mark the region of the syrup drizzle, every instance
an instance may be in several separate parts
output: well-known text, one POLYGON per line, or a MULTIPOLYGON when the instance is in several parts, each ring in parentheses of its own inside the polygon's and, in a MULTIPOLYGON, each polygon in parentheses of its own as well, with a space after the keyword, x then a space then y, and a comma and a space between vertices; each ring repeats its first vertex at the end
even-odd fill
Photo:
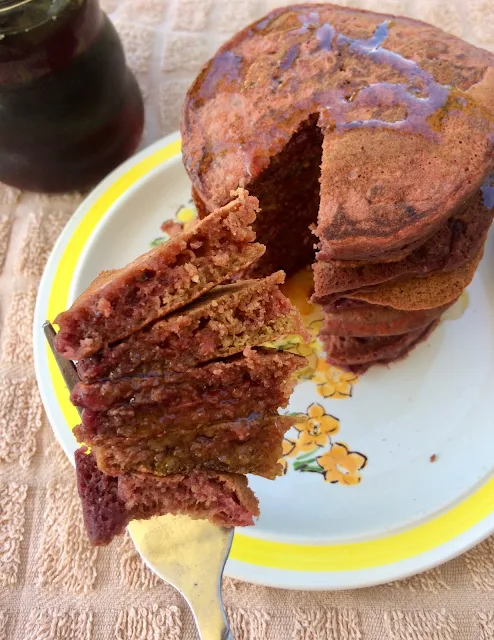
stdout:
POLYGON ((279 65, 280 70, 284 70, 289 69, 297 58, 300 50, 300 45, 296 44, 289 48, 287 52, 280 62, 279 65))
POLYGON ((481 187, 481 189, 483 200, 483 204, 487 209, 492 210, 494 207, 494 173, 491 173, 486 179, 481 187))
MULTIPOLYGON (((468 108, 471 102, 465 94, 449 86, 438 83, 429 72, 421 68, 418 63, 384 47, 394 22, 386 20, 377 25, 369 38, 354 38, 338 32, 315 11, 306 12, 294 9, 287 18, 280 22, 280 13, 271 14, 251 27, 248 35, 257 39, 262 34, 278 33, 307 34, 304 38, 294 37, 295 42, 283 55, 267 87, 262 87, 261 92, 280 92, 281 97, 292 96, 289 114, 284 98, 281 107, 276 108, 276 103, 269 109, 267 117, 259 121, 259 134, 265 135, 268 130, 275 131, 290 118, 295 122, 302 122, 314 114, 319 113, 318 126, 335 134, 344 134, 349 130, 367 128, 417 134, 436 142, 440 141, 441 121, 448 112, 468 108), (342 80, 340 87, 324 88, 324 79, 313 82, 318 69, 316 60, 312 66, 315 70, 307 80, 316 86, 311 94, 301 91, 305 98, 296 100, 301 80, 296 67, 311 57, 325 55, 340 59, 343 67, 348 58, 367 58, 380 67, 388 67, 404 78, 405 82, 377 82, 365 85, 365 80, 350 82, 342 80), (393 121, 377 117, 361 118, 362 109, 386 114, 390 109, 402 119, 393 121), (351 117, 357 112, 360 117, 351 117)), ((256 91, 257 82, 255 78, 244 83, 246 68, 243 57, 231 51, 225 51, 213 59, 198 83, 193 107, 199 107, 219 91, 242 94, 256 91)), ((247 175, 252 176, 263 166, 262 156, 269 153, 266 148, 259 154, 257 128, 254 120, 251 140, 238 140, 228 133, 219 144, 216 140, 211 148, 204 149, 204 155, 235 153, 238 148, 242 149, 247 175)))
POLYGON ((208 66, 203 73, 203 78, 196 96, 196 106, 199 106, 204 101, 212 98, 220 87, 226 82, 237 84, 240 79, 240 72, 242 61, 242 57, 231 51, 226 51, 213 58, 208 66))
POLYGON ((354 92, 347 98, 341 89, 332 90, 329 95, 320 97, 326 98, 325 111, 321 122, 340 131, 359 128, 377 128, 419 133, 428 138, 438 139, 438 134, 432 130, 426 119, 446 105, 451 89, 436 82, 430 73, 420 68, 417 63, 381 46, 388 37, 391 21, 385 21, 377 26, 372 36, 367 39, 353 39, 339 33, 334 40, 334 48, 340 50, 345 48, 358 55, 365 55, 378 64, 389 67, 406 77, 409 83, 391 83, 385 82, 373 83, 354 92), (355 109, 378 107, 405 107, 407 114, 404 119, 393 122, 379 119, 357 120, 348 120, 347 116, 355 109), (417 95, 426 92, 425 97, 417 95))
POLYGON ((325 23, 315 31, 315 35, 318 41, 318 48, 320 49, 329 51, 332 47, 333 40, 335 36, 335 31, 333 27, 327 23, 325 23))
MULTIPOLYGON (((333 26, 327 22, 322 23, 318 12, 297 15, 298 24, 289 31, 296 34, 311 34, 309 38, 315 37, 316 45, 308 55, 323 51, 341 54, 347 53, 369 58, 378 65, 388 66, 408 79, 406 83, 379 82, 353 89, 349 94, 348 87, 316 91, 313 96, 312 111, 316 105, 321 111, 320 125, 342 132, 358 128, 377 128, 416 133, 437 140, 439 136, 427 122, 427 118, 446 105, 451 89, 436 82, 430 73, 420 68, 417 63, 383 47, 393 22, 387 20, 377 25, 373 34, 367 39, 352 38, 343 34, 337 34, 333 26), (373 118, 365 120, 351 118, 351 113, 357 109, 379 107, 389 108, 400 107, 406 109, 406 118, 394 122, 373 118)), ((225 51, 214 58, 204 73, 196 95, 195 106, 199 106, 206 100, 214 96, 217 91, 230 85, 234 91, 243 91, 241 73, 242 57, 231 51, 225 51)), ((273 77, 270 86, 274 92, 283 84, 283 76, 293 68, 301 53, 301 44, 297 43, 289 48, 279 63, 279 70, 282 74, 273 77)), ((269 32, 277 17, 269 16, 253 26, 251 33, 269 32)), ((301 105, 294 104, 294 110, 300 110, 301 105)))

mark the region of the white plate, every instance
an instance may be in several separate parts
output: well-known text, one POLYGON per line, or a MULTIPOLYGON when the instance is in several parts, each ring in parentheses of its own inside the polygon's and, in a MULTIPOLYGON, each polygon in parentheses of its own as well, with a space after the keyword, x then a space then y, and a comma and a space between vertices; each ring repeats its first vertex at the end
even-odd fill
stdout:
MULTIPOLYGON (((494 255, 491 237, 475 281, 428 341, 418 347, 409 358, 388 368, 377 367, 355 382, 323 363, 316 339, 310 347, 290 344, 310 356, 311 369, 295 389, 288 411, 306 414, 310 420, 291 431, 285 444, 287 473, 274 482, 252 477, 250 483, 260 500, 262 515, 255 527, 237 532, 226 572, 230 576, 261 584, 300 589, 338 589, 366 586, 398 579, 437 565, 475 545, 494 531, 494 423, 491 394, 494 388, 493 291, 494 255)), ((35 318, 34 337, 36 370, 41 393, 54 433, 71 459, 77 445, 70 429, 78 420, 42 335, 41 325, 66 307, 102 270, 122 266, 149 248, 152 240, 162 235, 160 223, 177 215, 184 221, 190 218, 190 186, 181 161, 178 134, 150 146, 111 174, 80 206, 59 239, 48 262, 39 290, 35 318)), ((304 306, 304 283, 291 282, 290 296, 304 306)), ((317 328, 317 308, 302 308, 313 328, 317 328)))

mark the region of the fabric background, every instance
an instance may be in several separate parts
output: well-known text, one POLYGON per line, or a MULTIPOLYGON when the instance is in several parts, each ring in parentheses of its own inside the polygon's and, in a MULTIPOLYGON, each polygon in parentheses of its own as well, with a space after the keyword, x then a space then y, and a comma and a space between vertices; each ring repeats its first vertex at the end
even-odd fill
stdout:
MULTIPOLYGON (((95 550, 86 543, 72 469, 54 438, 40 403, 33 367, 31 328, 37 285, 53 243, 83 196, 76 194, 49 197, 23 193, 0 184, 0 640, 191 640, 196 637, 191 616, 176 592, 156 579, 141 563, 128 537, 117 541, 110 548, 95 550)), ((494 640, 494 537, 462 557, 430 572, 394 584, 350 592, 294 592, 258 587, 226 579, 224 597, 236 640, 494 640)), ((282 2, 263 0, 106 0, 102 3, 115 23, 125 45, 129 62, 145 95, 147 115, 144 145, 178 128, 183 95, 203 62, 234 32, 282 2)), ((492 0, 365 0, 342 3, 424 19, 482 46, 494 49, 494 6, 492 0)), ((465 465, 473 461, 465 455, 465 465)))

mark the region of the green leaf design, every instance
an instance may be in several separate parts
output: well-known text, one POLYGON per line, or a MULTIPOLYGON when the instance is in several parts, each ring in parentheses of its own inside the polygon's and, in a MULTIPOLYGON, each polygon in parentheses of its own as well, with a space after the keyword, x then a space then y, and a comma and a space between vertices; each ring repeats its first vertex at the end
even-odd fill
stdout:
POLYGON ((316 448, 311 451, 301 455, 297 456, 296 459, 298 461, 307 460, 305 459, 309 458, 319 452, 318 448, 316 448))
POLYGON ((304 471, 312 473, 324 473, 324 471, 321 467, 314 465, 306 464, 304 464, 299 467, 300 466, 293 465, 293 470, 296 471, 300 471, 303 473, 304 471))
POLYGON ((316 460, 314 457, 313 459, 299 460, 298 458, 294 460, 293 466, 294 470, 298 471, 302 471, 306 470, 311 471, 323 472, 320 466, 316 464, 316 460))
POLYGON ((295 465, 293 469, 298 470, 308 472, 313 472, 323 474, 324 470, 320 467, 318 465, 312 466, 311 466, 307 464, 308 465, 306 465, 299 469, 295 469, 295 465))
POLYGON ((167 238, 162 236, 163 237, 158 237, 156 238, 150 243, 151 247, 156 247, 166 242, 167 240, 167 238))

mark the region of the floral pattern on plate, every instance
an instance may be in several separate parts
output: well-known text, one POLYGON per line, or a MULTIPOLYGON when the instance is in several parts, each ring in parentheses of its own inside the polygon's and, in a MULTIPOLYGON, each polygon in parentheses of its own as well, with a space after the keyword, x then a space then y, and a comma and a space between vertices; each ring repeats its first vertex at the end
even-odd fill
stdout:
POLYGON ((292 467, 294 471, 320 473, 328 483, 350 486, 360 483, 361 478, 360 472, 367 464, 367 457, 362 453, 355 451, 351 451, 346 443, 334 441, 334 437, 340 432, 340 421, 334 416, 327 414, 323 406, 317 403, 313 403, 308 407, 307 414, 295 414, 298 420, 295 424, 292 431, 283 439, 283 456, 280 461, 284 475, 289 471, 288 459, 294 458, 292 467))

